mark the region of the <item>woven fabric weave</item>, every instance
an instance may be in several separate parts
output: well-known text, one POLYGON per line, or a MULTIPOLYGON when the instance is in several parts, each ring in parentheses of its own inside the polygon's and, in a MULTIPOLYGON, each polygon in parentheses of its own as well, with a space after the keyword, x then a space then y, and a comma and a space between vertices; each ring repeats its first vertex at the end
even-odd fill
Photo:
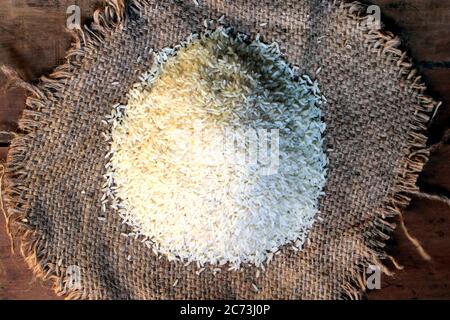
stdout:
POLYGON ((23 255, 38 277, 54 279, 56 292, 69 298, 112 299, 325 299, 360 298, 365 290, 365 270, 371 265, 382 266, 384 242, 393 228, 390 218, 397 216, 409 200, 408 194, 416 190, 416 178, 427 158, 425 130, 430 114, 437 104, 424 94, 425 88, 406 55, 398 48, 400 40, 389 33, 374 29, 363 5, 338 1, 314 0, 261 1, 247 0, 234 1, 218 0, 191 1, 109 0, 107 6, 94 14, 94 22, 89 29, 77 30, 76 40, 67 55, 67 62, 35 86, 22 82, 11 70, 4 69, 16 82, 31 91, 20 125, 21 131, 12 142, 6 166, 4 201, 14 234, 21 239, 23 255), (322 107, 327 128, 325 137, 329 168, 325 194, 320 201, 320 219, 312 229, 305 249, 297 252, 284 248, 256 278, 256 268, 247 267, 237 271, 223 271, 215 275, 209 267, 198 276, 196 266, 159 259, 137 239, 123 236, 130 231, 113 209, 108 209, 105 222, 100 220, 103 177, 109 145, 101 135, 105 129, 102 122, 115 103, 125 103, 128 90, 152 64, 152 51, 177 44, 194 32, 205 31, 204 20, 212 30, 221 16, 221 23, 254 37, 259 33, 264 42, 277 42, 287 61, 318 80, 327 101, 322 107), (67 271, 70 266, 78 266, 81 277, 81 288, 71 288, 67 271))

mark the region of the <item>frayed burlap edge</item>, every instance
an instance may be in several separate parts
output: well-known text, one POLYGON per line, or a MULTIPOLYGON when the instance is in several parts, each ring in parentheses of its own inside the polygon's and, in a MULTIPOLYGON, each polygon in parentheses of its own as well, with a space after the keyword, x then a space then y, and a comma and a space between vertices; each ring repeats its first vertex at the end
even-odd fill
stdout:
MULTIPOLYGON (((27 223, 26 214, 28 208, 24 196, 28 186, 21 184, 27 169, 22 162, 27 150, 27 146, 33 143, 34 131, 45 116, 41 111, 49 101, 55 100, 61 95, 68 80, 79 71, 84 54, 95 51, 104 39, 123 26, 127 18, 140 13, 147 0, 107 0, 105 8, 96 10, 93 15, 93 24, 71 31, 75 40, 66 54, 66 63, 58 67, 48 77, 42 76, 39 84, 35 86, 23 81, 15 71, 5 66, 0 68, 9 80, 8 86, 18 86, 27 90, 30 94, 26 101, 26 106, 18 125, 20 133, 15 134, 12 139, 5 167, 2 194, 7 231, 13 238, 19 239, 21 253, 35 276, 40 279, 52 282, 55 293, 68 299, 90 299, 90 294, 86 290, 70 288, 69 281, 64 268, 56 263, 43 263, 41 257, 43 253, 43 244, 39 230, 35 230, 27 223)), ((405 152, 391 196, 387 198, 373 222, 373 227, 370 233, 365 235, 368 245, 369 264, 377 266, 387 274, 392 274, 385 266, 382 260, 391 257, 385 253, 385 242, 396 226, 390 221, 397 217, 405 232, 425 259, 430 258, 416 240, 410 236, 404 225, 401 210, 409 204, 411 195, 419 191, 416 184, 418 176, 428 159, 430 149, 426 147, 427 138, 425 134, 428 122, 440 104, 425 94, 426 87, 404 51, 399 49, 400 40, 391 33, 371 28, 371 18, 366 13, 365 6, 357 2, 347 3, 337 0, 333 2, 351 18, 359 20, 362 25, 367 26, 364 31, 367 50, 397 65, 406 82, 418 96, 419 103, 413 107, 415 111, 407 144, 409 148, 405 152)), ((366 275, 364 266, 356 266, 356 270, 342 286, 341 298, 346 299, 361 299, 366 289, 366 275)))
POLYGON ((41 77, 39 84, 35 86, 23 81, 15 71, 8 67, 2 65, 1 70, 9 80, 7 87, 15 86, 22 87, 30 93, 26 101, 26 106, 17 126, 21 133, 14 135, 9 149, 4 177, 4 189, 2 195, 5 208, 5 218, 8 233, 14 238, 19 239, 19 249, 27 264, 37 278, 51 282, 54 292, 59 296, 63 296, 67 299, 89 299, 89 293, 82 289, 72 288, 69 283, 70 279, 66 273, 65 269, 57 263, 42 263, 40 258, 42 242, 39 230, 34 230, 26 221, 27 204, 22 197, 28 186, 22 184, 22 177, 26 175, 27 168, 23 165, 23 158, 27 151, 27 146, 33 142, 33 134, 41 119, 46 116, 40 112, 47 103, 57 98, 62 92, 67 82, 81 67, 84 55, 97 49, 105 38, 109 37, 114 32, 121 29, 127 16, 140 13, 143 1, 107 0, 104 8, 96 10, 93 15, 93 21, 91 25, 69 31, 75 40, 65 55, 65 64, 59 66, 48 76, 41 77))
MULTIPOLYGON (((426 87, 407 54, 399 48, 401 40, 390 32, 376 29, 373 25, 372 17, 368 16, 366 10, 367 6, 357 2, 347 3, 336 1, 340 3, 340 7, 345 9, 350 17, 359 20, 362 26, 366 26, 364 33, 365 38, 364 42, 369 52, 377 54, 391 63, 395 63, 400 69, 401 74, 406 82, 417 95, 419 103, 414 106, 415 111, 410 125, 412 129, 409 133, 405 154, 400 163, 398 175, 392 189, 392 193, 384 202, 373 222, 373 229, 370 233, 365 235, 369 246, 371 261, 366 261, 371 265, 378 266, 386 275, 394 275, 381 260, 389 259, 396 269, 402 269, 395 259, 387 254, 385 248, 385 243, 396 226, 393 220, 398 220, 403 231, 407 237, 415 247, 424 260, 430 260, 431 258, 421 245, 417 239, 410 235, 405 225, 401 210, 409 205, 412 195, 419 192, 417 181, 419 175, 428 159, 431 150, 427 146, 427 126, 441 104, 425 94, 426 87)), ((359 266, 359 272, 352 274, 353 279, 342 285, 343 293, 341 297, 351 299, 358 299, 362 298, 367 286, 366 271, 363 266, 359 266)))

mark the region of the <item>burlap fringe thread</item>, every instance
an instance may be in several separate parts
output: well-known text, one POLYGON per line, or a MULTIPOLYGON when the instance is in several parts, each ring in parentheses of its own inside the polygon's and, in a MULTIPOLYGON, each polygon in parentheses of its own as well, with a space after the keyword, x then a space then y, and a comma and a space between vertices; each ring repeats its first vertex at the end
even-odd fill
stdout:
MULTIPOLYGON (((117 30, 121 29, 128 17, 140 16, 147 0, 107 0, 105 8, 96 10, 93 15, 93 23, 89 26, 70 31, 75 39, 65 57, 66 63, 58 67, 47 77, 41 77, 38 85, 32 85, 22 80, 18 74, 10 68, 2 65, 1 70, 9 80, 9 85, 19 86, 27 90, 30 94, 26 101, 26 106, 19 124, 20 133, 14 135, 9 151, 4 178, 4 189, 3 196, 6 210, 5 215, 9 234, 20 239, 20 251, 28 265, 32 269, 35 276, 45 281, 50 280, 57 295, 62 295, 69 299, 87 299, 91 297, 85 289, 73 289, 69 288, 65 269, 58 263, 42 263, 41 256, 44 248, 40 233, 27 223, 26 216, 27 208, 26 194, 27 186, 22 184, 22 179, 27 173, 22 161, 27 151, 27 147, 33 140, 35 130, 46 117, 41 111, 42 107, 62 94, 67 81, 80 69, 84 55, 95 51, 104 40, 117 30)), ((390 259, 397 268, 401 268, 394 259, 385 253, 384 243, 396 226, 387 220, 398 216, 407 236, 425 259, 431 259, 417 240, 411 236, 405 227, 400 209, 408 205, 412 195, 419 192, 416 182, 419 174, 428 159, 430 150, 426 146, 427 138, 424 134, 428 123, 440 104, 424 94, 426 88, 407 55, 398 48, 400 40, 391 33, 370 28, 369 18, 366 14, 365 6, 357 2, 346 3, 336 0, 331 4, 366 26, 365 43, 367 50, 397 64, 407 82, 418 95, 420 103, 415 106, 415 112, 408 143, 409 147, 404 158, 393 193, 380 210, 379 217, 373 221, 374 233, 366 235, 368 246, 367 263, 377 266, 387 274, 393 274, 384 265, 381 260, 390 259)), ((360 299, 365 291, 366 283, 364 265, 356 268, 342 287, 341 298, 346 299, 360 299)))

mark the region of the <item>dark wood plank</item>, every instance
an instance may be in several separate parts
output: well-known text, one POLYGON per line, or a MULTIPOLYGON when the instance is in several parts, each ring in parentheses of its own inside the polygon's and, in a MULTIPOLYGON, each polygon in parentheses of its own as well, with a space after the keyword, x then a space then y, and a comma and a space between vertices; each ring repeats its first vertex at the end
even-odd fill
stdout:
MULTIPOLYGON (((405 222, 411 234, 420 239, 424 247, 433 258, 431 262, 427 262, 422 259, 400 229, 396 230, 388 245, 389 251, 406 268, 392 278, 384 276, 382 280, 382 290, 371 291, 368 295, 368 299, 415 299, 450 298, 450 208, 440 202, 415 198, 404 212, 405 222)), ((380 6, 388 28, 401 37, 403 45, 408 51, 421 72, 429 88, 428 92, 444 102, 430 127, 430 141, 435 142, 441 139, 444 131, 450 123, 450 0, 374 0, 370 2, 380 6)), ((81 0, 13 0, 0 7, 0 63, 8 64, 18 69, 26 80, 36 81, 39 76, 48 72, 61 62, 70 39, 64 30, 66 19, 65 13, 67 6, 74 3, 80 5, 84 17, 90 16, 97 1, 81 0)), ((9 239, 4 231, 4 219, 0 217, 0 299, 39 298, 43 299, 56 298, 47 287, 35 281, 19 255, 11 255, 9 239)), ((419 184, 423 190, 450 193, 450 147, 447 145, 434 152, 419 180, 419 184)), ((0 90, 0 132, 14 130, 24 102, 24 92, 18 89, 5 93, 0 90)), ((6 148, 0 148, 0 157, 5 158, 6 148)), ((0 85, 5 84, 5 79, 0 76, 0 85)), ((6 142, 7 138, 3 137, 0 144, 6 142)))
POLYGON ((449 26, 450 12, 450 2, 445 0, 378 0, 362 1, 366 3, 372 3, 380 6, 383 20, 387 24, 388 28, 401 37, 403 45, 417 61, 450 61, 450 30, 449 26))
MULTIPOLYGON (((450 237, 450 208, 441 202, 415 198, 403 213, 406 225, 410 233, 420 240, 423 246, 432 257, 432 262, 423 261, 399 227, 389 242, 389 251, 405 269, 397 272, 393 278, 385 276, 382 281, 382 290, 373 291, 368 294, 369 299, 431 299, 435 298, 450 299, 450 237)), ((434 143, 440 140, 450 123, 450 5, 450 1, 428 0, 374 0, 373 2, 381 7, 383 15, 390 29, 400 36, 403 44, 412 57, 427 84, 429 93, 443 102, 430 127, 430 142, 434 143)), ((446 193, 450 191, 450 150, 448 146, 444 146, 432 154, 419 179, 419 186, 425 191, 446 193)))
MULTIPOLYGON (((406 225, 412 235, 419 239, 426 250, 433 258, 431 262, 424 261, 419 255, 400 229, 396 230, 389 244, 390 252, 405 269, 397 272, 393 278, 384 276, 382 283, 382 290, 374 291, 367 296, 371 299, 417 299, 450 298, 450 271, 448 267, 450 260, 450 208, 443 203, 421 199, 414 199, 408 208, 403 212, 406 225)), ((420 0, 400 1, 379 0, 374 2, 381 6, 385 18, 390 22, 394 22, 404 45, 408 50, 427 84, 429 93, 444 103, 441 107, 430 127, 430 141, 435 142, 441 139, 444 131, 449 124, 450 84, 450 70, 447 65, 450 60, 450 1, 424 1, 420 0)), ((419 185, 428 191, 448 191, 450 186, 449 153, 447 146, 434 153, 419 179, 419 185)))
MULTIPOLYGON (((1 213, 0 222, 0 300, 11 299, 59 299, 50 288, 50 284, 37 280, 33 277, 24 260, 17 252, 17 242, 15 253, 11 253, 11 245, 9 236, 5 232, 6 229, 5 220, 1 213)), ((0 147, 0 162, 5 161, 8 147, 0 147)))
MULTIPOLYGON (((421 67, 418 69, 422 72, 423 77, 426 82, 430 93, 437 99, 442 102, 442 104, 439 109, 429 128, 430 134, 430 142, 433 143, 440 141, 443 137, 444 131, 449 128, 450 120, 450 68, 429 68, 421 67)), ((450 52, 450 45, 448 50, 450 52)))
MULTIPOLYGON (((40 76, 48 73, 56 66, 63 63, 64 53, 69 47, 71 39, 69 35, 65 30, 67 17, 66 12, 68 6, 78 3, 83 17, 91 15, 98 1, 83 0, 79 1, 65 0, 16 0, 8 1, 0 6, 0 63, 14 67, 26 81, 37 81, 40 76)), ((0 90, 0 131, 6 131, 15 130, 17 121, 23 108, 24 96, 23 90, 16 89, 11 91, 0 90)), ((6 79, 0 73, 0 88, 6 85, 6 79)))
POLYGON ((430 128, 430 140, 436 142, 441 138, 445 127, 450 121, 450 75, 450 1, 446 0, 375 0, 362 2, 375 4, 380 6, 383 20, 389 30, 391 30, 401 38, 402 46, 412 58, 427 84, 429 94, 443 102, 438 114, 430 128))
POLYGON ((445 194, 450 197, 450 145, 446 145, 442 145, 438 150, 436 150, 433 154, 423 171, 420 178, 419 184, 422 188, 422 189, 437 193, 445 194))
POLYGON ((421 199, 414 199, 407 210, 404 210, 405 223, 411 233, 420 240, 422 245, 432 258, 430 262, 423 260, 400 229, 395 232, 393 237, 389 242, 390 254, 394 256, 398 262, 404 266, 404 270, 398 271, 391 267, 395 273, 394 277, 382 276, 381 290, 376 290, 369 293, 369 299, 450 299, 450 252, 450 207, 440 202, 421 199))
MULTIPOLYGON (((0 8, 0 64, 10 65, 18 70, 26 81, 37 81, 40 75, 48 73, 56 66, 63 62, 64 53, 70 44, 70 35, 64 31, 66 23, 66 10, 69 5, 76 4, 80 6, 83 16, 90 16, 97 1, 45 0, 16 0, 3 2, 0 8)), ((10 247, 10 241, 5 231, 5 220, 1 214, 0 224, 0 299, 59 299, 49 287, 49 285, 36 280, 19 254, 11 254, 10 247)), ((0 131, 15 131, 17 121, 24 106, 25 94, 20 88, 9 91, 0 90, 0 131)), ((7 141, 6 135, 0 135, 0 159, 5 160, 7 148, 2 147, 7 141)), ((6 84, 6 79, 0 74, 0 89, 6 84)))

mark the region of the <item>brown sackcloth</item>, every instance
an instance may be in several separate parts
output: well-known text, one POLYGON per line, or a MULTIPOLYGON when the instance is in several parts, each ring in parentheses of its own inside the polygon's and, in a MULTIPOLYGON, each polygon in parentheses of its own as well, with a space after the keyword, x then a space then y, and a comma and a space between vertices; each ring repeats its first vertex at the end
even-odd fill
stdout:
POLYGON ((23 255, 39 277, 55 279, 55 291, 71 298, 116 299, 228 298, 249 299, 269 298, 314 299, 360 298, 365 288, 366 269, 371 265, 380 266, 385 254, 382 246, 394 226, 389 222, 409 200, 408 194, 416 190, 416 178, 427 158, 425 129, 436 103, 424 94, 425 88, 404 53, 398 49, 399 40, 390 33, 378 31, 367 16, 365 7, 357 3, 347 4, 325 0, 247 1, 204 0, 192 1, 109 0, 106 7, 96 12, 91 26, 77 32, 75 43, 67 55, 67 62, 35 86, 23 82, 9 69, 3 68, 13 81, 31 91, 20 125, 22 131, 13 139, 6 166, 4 200, 13 233, 20 238, 23 255), (138 76, 152 65, 151 51, 178 44, 191 33, 203 31, 205 18, 213 29, 222 15, 224 24, 254 37, 258 32, 264 42, 276 41, 288 62, 300 67, 300 71, 318 79, 327 101, 323 108, 326 125, 326 148, 329 159, 328 181, 320 205, 320 220, 314 225, 304 250, 297 252, 284 248, 257 278, 255 268, 247 267, 239 271, 222 271, 214 276, 210 267, 197 276, 197 268, 157 258, 140 240, 122 235, 130 231, 114 210, 101 211, 102 185, 109 146, 100 132, 107 131, 102 121, 116 102, 125 103, 125 95, 138 76), (82 287, 74 287, 68 271, 79 267, 82 287))

